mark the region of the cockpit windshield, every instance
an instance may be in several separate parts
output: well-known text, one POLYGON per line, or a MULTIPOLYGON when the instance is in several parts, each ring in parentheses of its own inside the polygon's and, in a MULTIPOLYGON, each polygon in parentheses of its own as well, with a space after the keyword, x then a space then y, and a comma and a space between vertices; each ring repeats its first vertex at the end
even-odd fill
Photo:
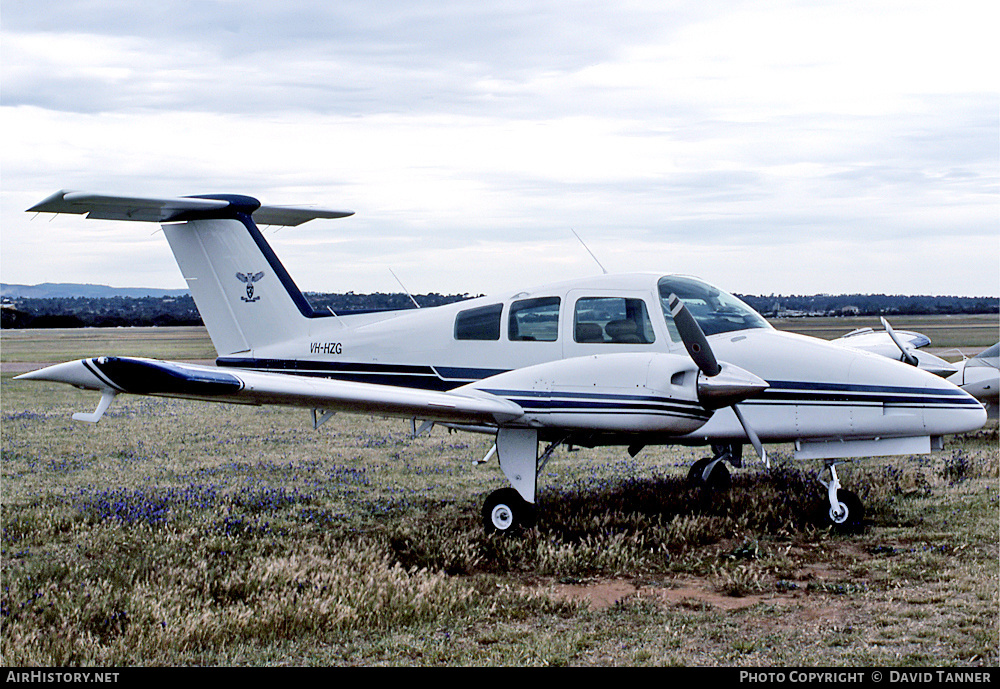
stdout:
POLYGON ((661 305, 671 337, 676 341, 681 341, 668 305, 669 296, 674 293, 678 296, 707 335, 750 329, 771 327, 763 317, 737 298, 713 286, 690 277, 668 276, 660 279, 658 285, 661 305))

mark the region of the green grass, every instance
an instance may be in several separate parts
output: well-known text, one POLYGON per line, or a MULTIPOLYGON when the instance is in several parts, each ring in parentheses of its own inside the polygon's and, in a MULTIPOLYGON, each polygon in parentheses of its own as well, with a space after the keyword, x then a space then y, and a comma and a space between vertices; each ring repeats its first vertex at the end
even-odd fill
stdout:
MULTIPOLYGON (((492 439, 441 430, 413 440, 404 421, 341 414, 314 432, 307 412, 121 396, 97 426, 73 422, 71 412, 92 409, 97 396, 63 386, 13 381, 7 372, 0 379, 0 662, 8 666, 95 665, 500 665, 993 666, 998 662, 1000 499, 997 427, 949 440, 941 453, 845 464, 840 479, 864 498, 870 521, 862 534, 834 535, 814 518, 822 506, 813 463, 793 463, 789 447, 774 447, 775 470, 768 475, 756 463, 735 472, 732 490, 711 500, 685 485, 686 469, 704 450, 650 447, 634 459, 621 449, 558 451, 541 476, 541 522, 520 539, 486 537, 478 521, 484 495, 506 483, 495 463, 476 466, 492 439), (629 593, 603 606, 599 594, 612 588, 629 593)), ((93 353, 86 341, 66 359, 93 353)))
POLYGON ((215 360, 216 354, 205 327, 190 327, 82 328, 64 329, 0 330, 0 359, 3 363, 20 362, 55 363, 90 356, 136 356, 168 359, 215 360))

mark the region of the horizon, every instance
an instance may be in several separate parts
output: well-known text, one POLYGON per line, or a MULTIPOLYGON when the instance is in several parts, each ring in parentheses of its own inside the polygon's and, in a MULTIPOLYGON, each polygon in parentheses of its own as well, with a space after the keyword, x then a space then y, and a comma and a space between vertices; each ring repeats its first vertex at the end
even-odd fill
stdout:
MULTIPOLYGON (((833 293, 829 292, 807 293, 733 293, 737 297, 772 298, 840 297, 863 296, 871 297, 880 296, 899 298, 944 298, 978 300, 984 299, 997 301, 1000 308, 1000 298, 990 295, 968 295, 923 293, 917 294, 878 292, 847 292, 833 293)), ((173 292, 190 296, 189 290, 182 288, 173 289, 142 286, 116 286, 104 283, 47 282, 31 284, 0 282, 0 292, 17 287, 34 288, 50 286, 55 287, 93 287, 114 290, 130 290, 134 291, 147 290, 159 292, 173 292)), ((358 292, 354 290, 332 292, 301 289, 303 295, 343 295, 354 294, 360 296, 381 294, 386 295, 397 294, 419 296, 439 295, 446 297, 468 295, 470 299, 491 294, 474 293, 468 291, 456 292, 446 292, 438 290, 432 290, 424 292, 409 292, 405 290, 384 290, 372 292, 358 292)), ((46 297, 26 297, 30 298, 48 298, 46 297)))

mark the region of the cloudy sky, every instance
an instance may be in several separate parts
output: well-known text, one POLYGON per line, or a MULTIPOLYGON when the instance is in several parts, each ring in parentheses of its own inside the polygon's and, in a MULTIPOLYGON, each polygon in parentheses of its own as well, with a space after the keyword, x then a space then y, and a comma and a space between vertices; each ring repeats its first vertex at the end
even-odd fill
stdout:
POLYGON ((69 282, 183 288, 181 276, 156 225, 30 215, 23 210, 59 189, 156 196, 243 192, 269 204, 306 204, 357 211, 354 217, 265 232, 301 288, 313 291, 399 291, 394 272, 411 292, 480 293, 599 273, 575 231, 609 271, 654 270, 698 275, 734 292, 753 294, 869 293, 1000 296, 1000 11, 996 2, 763 0, 749 2, 481 0, 245 1, 5 0, 0 25, 0 280, 11 283, 69 282))

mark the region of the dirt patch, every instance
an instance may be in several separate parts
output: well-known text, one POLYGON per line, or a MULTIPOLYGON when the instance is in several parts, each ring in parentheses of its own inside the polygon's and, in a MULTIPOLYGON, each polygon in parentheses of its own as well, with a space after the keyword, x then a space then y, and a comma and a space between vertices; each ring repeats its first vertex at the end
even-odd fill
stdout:
POLYGON ((597 579, 571 583, 551 582, 546 585, 551 595, 557 599, 584 602, 593 610, 599 610, 637 598, 673 606, 701 607, 706 606, 727 611, 745 609, 761 603, 779 605, 800 602, 809 587, 839 593, 838 587, 864 586, 864 582, 853 581, 847 574, 844 564, 869 557, 862 546, 854 543, 826 543, 821 553, 810 547, 795 547, 790 554, 800 564, 789 575, 783 590, 777 581, 766 592, 757 594, 732 595, 719 591, 717 583, 708 577, 682 576, 659 585, 635 583, 627 579, 597 579))
POLYGON ((636 598, 661 602, 666 605, 706 605, 725 610, 735 610, 750 607, 763 601, 791 597, 790 595, 778 594, 731 596, 717 592, 708 581, 695 578, 689 578, 675 582, 671 587, 639 586, 624 580, 601 580, 587 583, 571 584, 556 583, 551 585, 551 595, 558 599, 577 601, 588 603, 591 609, 600 610, 636 598))

